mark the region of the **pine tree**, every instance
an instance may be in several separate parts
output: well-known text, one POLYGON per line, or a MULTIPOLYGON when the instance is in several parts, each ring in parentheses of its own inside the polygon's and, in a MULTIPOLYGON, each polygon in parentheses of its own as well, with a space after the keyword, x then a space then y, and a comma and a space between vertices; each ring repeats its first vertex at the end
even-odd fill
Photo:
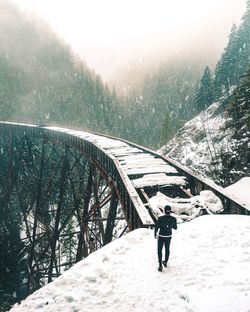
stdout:
POLYGON ((238 53, 239 49, 239 37, 237 28, 235 24, 233 24, 229 37, 229 41, 227 46, 224 51, 216 67, 215 72, 214 89, 217 100, 223 94, 229 95, 230 86, 237 84, 239 77, 238 61, 239 59, 238 53))
POLYGON ((240 26, 237 29, 236 25, 233 25, 229 38, 228 44, 223 53, 221 58, 218 63, 215 70, 215 75, 214 86, 216 98, 218 100, 220 96, 224 95, 228 96, 230 92, 231 87, 235 87, 239 82, 241 76, 245 74, 246 70, 249 69, 250 63, 250 1, 248 0, 246 12, 243 16, 240 26))
POLYGON ((235 130, 235 137, 240 137, 246 133, 250 136, 250 70, 248 70, 246 74, 242 78, 240 85, 236 89, 233 95, 233 98, 231 102, 227 111, 229 115, 230 119, 229 123, 235 130))
POLYGON ((3 120, 7 120, 11 118, 11 116, 12 116, 18 112, 18 95, 17 97, 19 87, 18 74, 15 68, 9 64, 8 59, 5 58, 7 57, 1 57, 0 55, 0 119, 3 120))
POLYGON ((166 114, 161 128, 160 135, 160 143, 165 144, 171 139, 173 138, 173 137, 180 128, 182 127, 185 122, 183 120, 179 120, 179 119, 176 113, 172 112, 173 113, 168 113, 166 114))
POLYGON ((200 111, 204 110, 212 103, 214 99, 213 82, 211 72, 209 67, 207 66, 205 69, 201 80, 200 87, 195 97, 196 101, 197 112, 199 113, 200 111))
POLYGON ((226 185, 234 183, 242 177, 249 176, 250 174, 250 169, 249 165, 250 161, 250 148, 249 150, 250 142, 250 69, 242 79, 241 82, 232 95, 231 100, 227 108, 228 120, 225 127, 230 129, 232 133, 232 137, 230 140, 228 151, 222 150, 220 155, 223 165, 222 176, 226 183, 226 185))
POLYGON ((240 40, 239 47, 239 77, 243 75, 246 71, 246 70, 250 68, 250 1, 248 0, 247 3, 247 8, 245 14, 243 15, 241 27, 239 29, 239 42, 240 40))

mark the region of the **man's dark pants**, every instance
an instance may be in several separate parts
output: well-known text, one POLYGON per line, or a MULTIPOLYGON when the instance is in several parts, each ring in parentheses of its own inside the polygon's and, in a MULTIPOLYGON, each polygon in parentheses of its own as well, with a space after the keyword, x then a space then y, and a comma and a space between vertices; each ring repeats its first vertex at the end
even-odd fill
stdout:
POLYGON ((165 258, 164 260, 167 264, 169 257, 170 251, 170 247, 171 237, 160 237, 159 235, 158 240, 158 260, 160 265, 162 262, 162 251, 164 245, 165 247, 165 258))

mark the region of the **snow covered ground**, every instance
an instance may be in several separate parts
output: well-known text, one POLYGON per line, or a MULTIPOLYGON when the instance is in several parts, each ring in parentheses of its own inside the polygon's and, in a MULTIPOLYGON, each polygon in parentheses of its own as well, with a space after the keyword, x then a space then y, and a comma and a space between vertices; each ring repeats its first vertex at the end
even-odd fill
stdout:
POLYGON ((249 210, 250 210, 250 177, 244 177, 235 183, 225 188, 225 192, 231 196, 231 197, 236 199, 237 200, 245 207, 249 210))
POLYGON ((169 266, 162 272, 157 271, 156 241, 151 229, 138 229, 115 241, 105 246, 77 264, 52 283, 46 286, 30 296, 20 305, 15 305, 10 312, 26 311, 81 312, 89 311, 126 312, 187 312, 250 312, 250 217, 235 215, 207 215, 196 218, 192 221, 178 225, 178 230, 174 232, 171 245, 171 252, 169 266))

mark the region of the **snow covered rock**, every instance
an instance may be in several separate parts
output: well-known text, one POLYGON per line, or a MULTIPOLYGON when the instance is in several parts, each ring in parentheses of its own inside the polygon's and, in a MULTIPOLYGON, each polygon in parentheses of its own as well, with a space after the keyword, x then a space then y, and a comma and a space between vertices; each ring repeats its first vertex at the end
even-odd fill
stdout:
POLYGON ((205 190, 206 191, 201 191, 200 195, 194 196, 190 198, 172 198, 167 196, 160 192, 157 192, 156 196, 150 197, 149 202, 150 208, 152 209, 156 216, 161 215, 163 210, 166 205, 170 205, 173 213, 172 215, 176 217, 178 223, 185 221, 189 221, 201 215, 203 209, 207 210, 210 213, 218 213, 223 211, 223 205, 220 199, 211 191, 205 190))

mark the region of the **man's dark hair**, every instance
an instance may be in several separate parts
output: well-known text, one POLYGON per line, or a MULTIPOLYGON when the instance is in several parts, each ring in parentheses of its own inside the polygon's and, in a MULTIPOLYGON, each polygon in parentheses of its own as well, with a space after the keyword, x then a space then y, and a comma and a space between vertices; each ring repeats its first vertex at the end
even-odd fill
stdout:
POLYGON ((171 206, 167 205, 164 207, 165 214, 166 213, 170 213, 171 211, 171 206))

